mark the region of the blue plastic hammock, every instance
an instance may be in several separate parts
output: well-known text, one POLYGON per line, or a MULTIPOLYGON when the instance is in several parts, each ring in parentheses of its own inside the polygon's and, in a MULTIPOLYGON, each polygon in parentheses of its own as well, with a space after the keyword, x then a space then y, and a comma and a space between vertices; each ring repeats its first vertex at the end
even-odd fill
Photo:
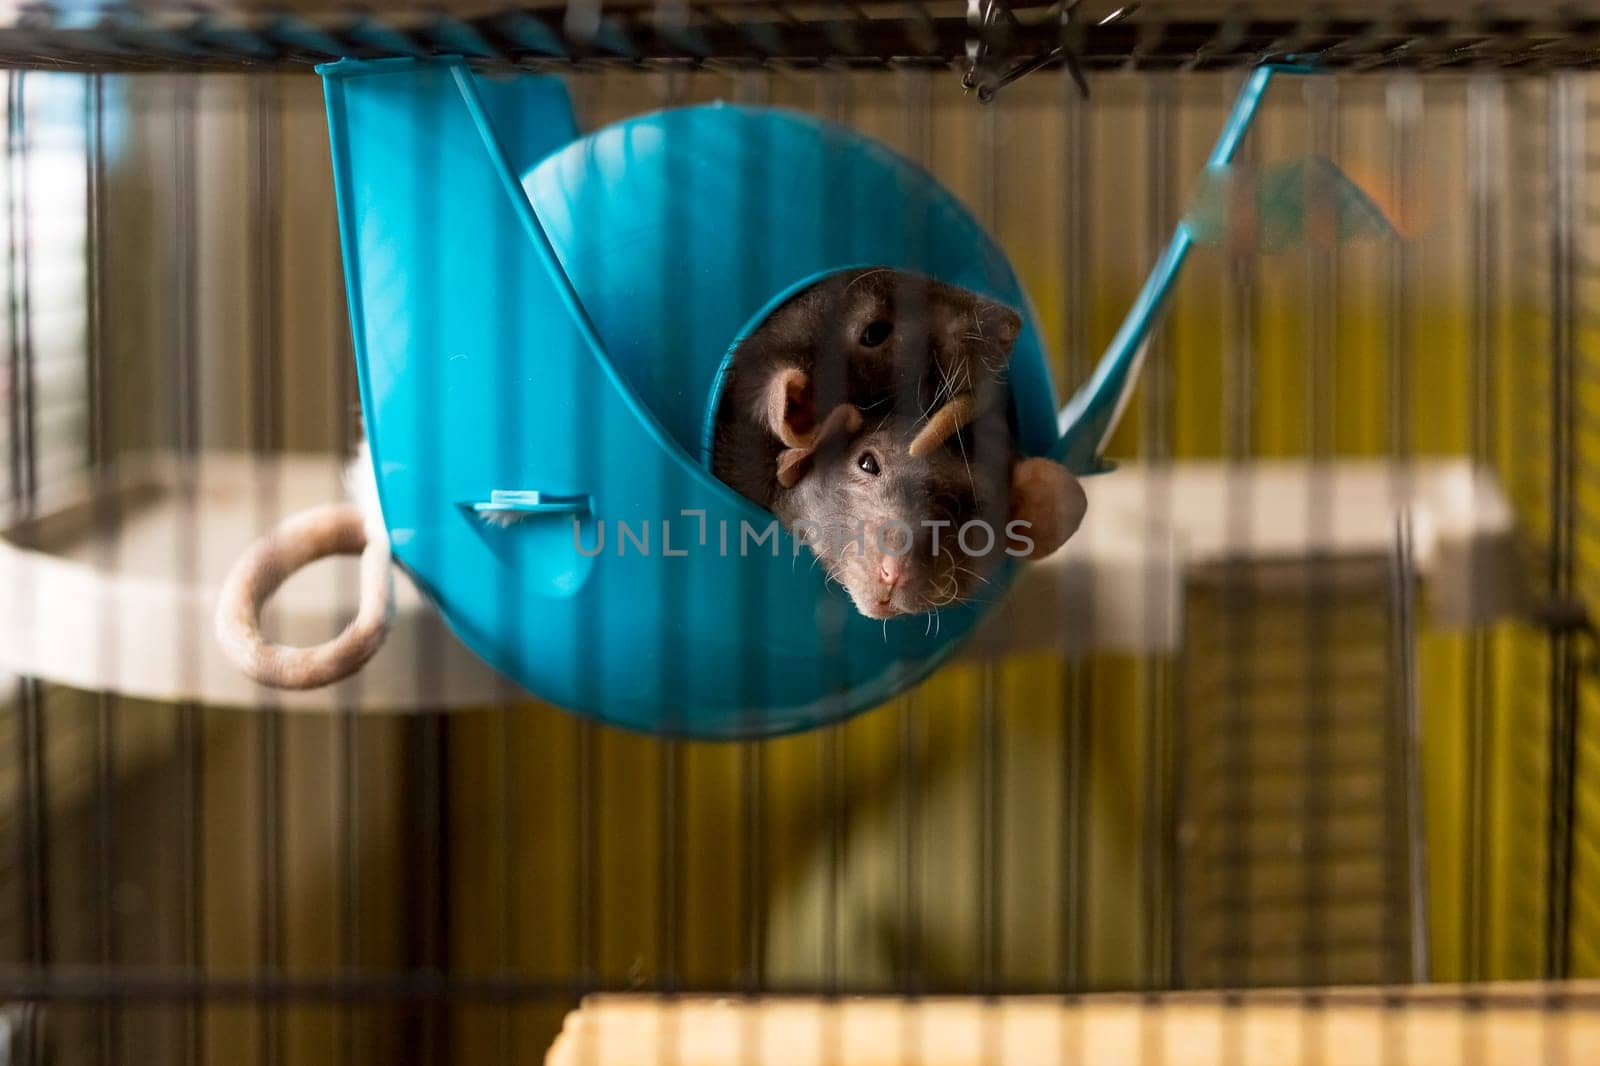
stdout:
MULTIPOLYGON (((832 723, 892 698, 942 663, 1005 589, 1012 567, 1002 568, 980 599, 943 612, 936 629, 920 617, 880 623, 862 617, 768 516, 710 474, 708 448, 721 370, 734 345, 785 298, 832 272, 873 264, 919 272, 1020 308, 1026 324, 1011 361, 1012 408, 1021 452, 1055 456, 1081 475, 1105 469, 1099 456, 1130 393, 1148 340, 1194 237, 1181 225, 1089 382, 1058 413, 1035 316, 1004 254, 952 195, 923 170, 855 131, 789 111, 713 104, 644 115, 580 136, 562 82, 548 77, 483 78, 456 60, 384 60, 323 66, 349 302, 365 423, 393 553, 469 647, 518 685, 551 702, 635 730, 707 738, 764 737, 832 723), (520 517, 507 526, 483 520, 498 511, 520 517)), ((1247 80, 1210 159, 1215 167, 1231 160, 1273 72, 1263 67, 1247 80)))

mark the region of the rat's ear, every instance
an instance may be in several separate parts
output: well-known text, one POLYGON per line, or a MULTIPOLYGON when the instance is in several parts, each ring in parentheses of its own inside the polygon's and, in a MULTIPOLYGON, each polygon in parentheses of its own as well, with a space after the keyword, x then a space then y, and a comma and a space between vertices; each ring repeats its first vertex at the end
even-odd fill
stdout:
POLYGON ((938 325, 942 332, 941 357, 943 374, 959 381, 965 378, 980 391, 1003 377, 1024 322, 1018 312, 1002 304, 967 290, 956 290, 958 295, 944 305, 938 325))
POLYGON ((1022 328, 1022 317, 1013 309, 983 297, 976 297, 973 314, 977 327, 975 332, 1002 362, 1008 361, 1013 348, 1022 328))
POLYGON ((1009 512, 1009 521, 1027 523, 1016 532, 1030 541, 1033 547, 1020 558, 1040 559, 1050 555, 1075 533, 1081 524, 1087 507, 1086 496, 1079 480, 1061 464, 1045 458, 1031 458, 1020 461, 1013 466, 1009 512))
POLYGON ((850 435, 859 431, 863 423, 861 412, 853 404, 839 404, 798 444, 787 447, 779 456, 777 478, 781 488, 792 488, 809 471, 815 450, 827 439, 840 435, 850 435))
POLYGON ((765 392, 765 418, 771 432, 788 448, 801 447, 808 443, 815 428, 815 402, 809 376, 796 368, 786 367, 775 372, 768 383, 765 392))
POLYGON ((862 414, 851 404, 837 404, 819 424, 815 412, 815 398, 808 375, 792 367, 777 371, 769 382, 766 392, 766 419, 770 429, 784 446, 778 461, 777 480, 784 489, 791 488, 809 471, 814 450, 825 440, 840 433, 853 434, 862 427, 862 414))

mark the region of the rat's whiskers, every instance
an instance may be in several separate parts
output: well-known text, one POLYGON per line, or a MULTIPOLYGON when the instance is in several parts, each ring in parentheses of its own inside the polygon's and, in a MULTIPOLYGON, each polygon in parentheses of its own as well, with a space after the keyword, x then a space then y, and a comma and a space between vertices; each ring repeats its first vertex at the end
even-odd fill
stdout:
POLYGON ((847 294, 859 284, 875 276, 889 273, 889 268, 875 268, 864 271, 851 280, 847 285, 845 291, 847 294))
POLYGON ((953 562, 952 567, 954 573, 965 573, 969 575, 974 579, 986 585, 992 583, 976 571, 971 568, 962 566, 953 562))

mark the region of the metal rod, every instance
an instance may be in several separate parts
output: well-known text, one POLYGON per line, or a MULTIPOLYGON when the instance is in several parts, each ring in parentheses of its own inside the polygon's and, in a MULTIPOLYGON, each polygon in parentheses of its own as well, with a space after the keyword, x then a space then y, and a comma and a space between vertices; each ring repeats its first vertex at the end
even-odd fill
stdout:
MULTIPOLYGON (((977 752, 978 808, 977 920, 978 956, 975 991, 992 996, 1001 988, 1004 942, 1002 886, 1006 883, 1003 869, 1004 769, 999 667, 992 655, 984 655, 979 665, 978 746, 977 752)), ((981 161, 978 194, 978 217, 990 233, 1003 232, 999 188, 1005 145, 1000 126, 1008 111, 1005 103, 995 103, 978 114, 978 156, 981 161)), ((993 457, 981 454, 973 456, 976 463, 992 463, 993 457)), ((984 442, 975 438, 975 449, 984 442)))
MULTIPOLYGON (((1571 593, 1575 574, 1576 420, 1572 378, 1576 361, 1575 286, 1579 257, 1581 194, 1584 155, 1583 88, 1579 79, 1560 74, 1551 80, 1548 101, 1550 196, 1550 407, 1552 414, 1550 481, 1551 535, 1547 568, 1548 593, 1554 602, 1563 602, 1571 593)), ((1573 633, 1563 629, 1550 634, 1550 703, 1546 947, 1544 974, 1548 979, 1566 977, 1571 967, 1571 909, 1578 699, 1576 649, 1573 633)))
MULTIPOLYGON (((1059 942, 1061 988, 1069 992, 1084 987, 1089 875, 1087 805, 1092 716, 1089 705, 1092 682, 1092 659, 1074 645, 1063 649, 1062 688, 1066 702, 1061 754, 1064 771, 1061 798, 1059 942)), ((1079 95, 1068 74, 1060 85, 1063 153, 1060 169, 1066 180, 1061 240, 1063 289, 1064 382, 1084 380, 1091 368, 1090 273, 1082 265, 1094 261, 1092 187, 1094 157, 1094 106, 1079 95)), ((1078 612, 1091 619, 1096 615, 1092 582, 1080 602, 1063 591, 1061 609, 1063 618, 1078 612)))
MULTIPOLYGON (((361 802, 362 777, 360 703, 360 672, 345 682, 345 698, 339 707, 335 757, 337 840, 340 870, 337 879, 338 967, 345 975, 359 970, 362 960, 362 818, 365 810, 361 802)), ((335 454, 346 455, 359 404, 355 397, 353 338, 342 285, 332 286, 331 387, 327 393, 332 399, 330 418, 335 454)), ((359 1060, 360 1009, 352 1004, 340 1012, 340 1058, 348 1066, 359 1060)), ((325 246, 331 258, 330 277, 342 278, 342 254, 335 225, 325 246)), ((345 602, 354 602, 359 596, 359 573, 349 572, 343 591, 345 602)), ((336 497, 346 491, 342 475, 329 488, 336 497)))
MULTIPOLYGON (((898 773, 897 778, 897 847, 900 882, 896 905, 896 925, 900 947, 896 962, 896 985, 910 995, 919 994, 926 986, 923 845, 927 829, 924 808, 924 711, 915 689, 897 704, 898 773)), ((935 161, 935 121, 932 106, 933 75, 926 71, 907 70, 899 73, 900 102, 905 111, 908 148, 911 159, 931 170, 935 161)), ((925 303, 926 293, 914 293, 912 298, 925 303)), ((908 228, 915 233, 917 220, 908 218, 908 228)), ((920 1048, 908 1048, 914 1058, 920 1048)))
MULTIPOLYGON (((279 282, 281 193, 278 177, 278 116, 283 103, 274 78, 260 78, 251 83, 250 124, 254 136, 250 196, 252 209, 249 301, 252 311, 251 357, 254 410, 252 453, 263 458, 281 450, 280 396, 283 386, 277 316, 283 301, 279 282)), ((259 970, 263 975, 283 968, 283 911, 285 904, 283 789, 284 764, 282 719, 275 693, 264 692, 258 710, 256 743, 258 852, 262 890, 258 931, 259 970)), ((262 1064, 275 1064, 282 1058, 283 1014, 269 999, 263 1004, 258 1049, 262 1064)), ((281 515, 277 477, 257 475, 256 528, 269 528, 281 515)))
MULTIPOLYGON (((17 493, 23 515, 34 514, 38 485, 39 447, 35 417, 37 402, 32 316, 32 252, 30 176, 30 141, 25 76, 13 71, 7 78, 8 131, 7 156, 11 195, 11 261, 10 336, 14 386, 21 406, 14 419, 13 458, 20 476, 17 493)), ((44 690, 39 681, 25 678, 17 682, 18 747, 16 808, 21 822, 19 865, 22 896, 22 955, 30 966, 45 971, 51 963, 51 908, 45 739, 44 690)), ((30 1055, 38 1055, 42 1038, 37 1022, 30 1020, 26 1036, 30 1055)), ((19 603, 30 594, 17 589, 19 603)))
MULTIPOLYGON (((196 518, 198 506, 198 470, 202 400, 197 304, 199 247, 197 129, 199 85, 191 78, 171 81, 172 159, 175 167, 173 245, 175 263, 173 373, 175 385, 174 441, 178 457, 178 497, 180 513, 175 550, 180 561, 180 581, 194 583, 199 540, 196 518)), ((179 802, 178 847, 181 888, 181 958, 186 967, 197 970, 205 962, 205 920, 204 757, 201 708, 190 700, 177 707, 177 745, 182 769, 179 802)), ((196 996, 183 1013, 184 1063, 195 1066, 204 1061, 203 1016, 196 996)), ((186 674, 192 673, 204 635, 186 625, 174 650, 186 674)))
MULTIPOLYGON (((1232 255, 1227 260, 1222 407, 1224 457, 1228 464, 1225 498, 1229 542, 1248 543, 1252 535, 1251 520, 1256 489, 1250 461, 1255 451, 1257 390, 1257 308, 1254 260, 1232 255)), ((1251 792, 1251 741, 1255 728, 1251 709, 1257 694, 1252 660, 1259 640, 1257 595, 1249 562, 1242 557, 1224 564, 1220 594, 1222 657, 1220 768, 1212 780, 1218 784, 1223 811, 1217 813, 1219 820, 1243 819, 1247 825, 1254 808, 1251 792)), ((1213 973, 1223 987, 1241 988, 1255 981, 1244 946, 1253 942, 1253 910, 1242 902, 1254 899, 1255 871, 1245 864, 1231 862, 1213 845, 1210 856, 1222 899, 1236 904, 1224 910, 1220 933, 1222 945, 1239 950, 1223 952, 1213 973)), ((1243 1038, 1235 1011, 1227 1012, 1222 1039, 1226 1047, 1236 1053, 1243 1038)), ((1247 146, 1252 158, 1263 151, 1259 136, 1247 146)), ((1248 83, 1241 97, 1261 88, 1248 83)))
MULTIPOLYGON (((841 964, 841 913, 850 809, 846 772, 847 727, 840 725, 823 729, 818 744, 820 786, 822 790, 821 830, 827 873, 822 919, 823 956, 821 980, 824 987, 836 992, 844 988, 844 976, 841 964)), ((823 72, 817 80, 817 108, 823 117, 848 126, 854 101, 848 72, 840 66, 823 72)), ((847 196, 841 205, 837 188, 819 188, 813 206, 820 226, 835 224, 841 215, 848 220, 854 209, 847 196)), ((843 362, 834 357, 819 362, 819 376, 839 373, 843 362)), ((837 171, 838 165, 832 158, 824 164, 832 171, 837 171)), ((819 391, 833 386, 818 384, 819 391)))
MULTIPOLYGON (((1306 521, 1310 539, 1302 613, 1306 645, 1305 708, 1306 722, 1303 758, 1304 835, 1303 862, 1305 927, 1300 941, 1299 980, 1316 986, 1329 982, 1329 894, 1327 890, 1329 794, 1335 783, 1329 766, 1338 741, 1332 706, 1334 678, 1331 647, 1335 636, 1330 607, 1334 593, 1328 537, 1334 518, 1332 463, 1337 419, 1335 361, 1338 314, 1337 259, 1331 247, 1319 247, 1314 243, 1307 246, 1305 279, 1307 450, 1311 462, 1306 521)), ((1310 152, 1315 158, 1337 159, 1336 82, 1332 79, 1310 79, 1303 84, 1310 152)), ((1337 209, 1329 201, 1336 193, 1324 183, 1308 186, 1304 193, 1313 214, 1337 209)), ((1307 219, 1308 226, 1321 220, 1307 219)))
MULTIPOLYGON (((86 311, 85 349, 89 418, 89 460, 94 488, 96 529, 102 532, 96 564, 103 573, 115 572, 119 564, 117 539, 102 534, 118 526, 119 496, 114 490, 115 417, 112 403, 105 326, 110 253, 106 204, 106 108, 105 75, 91 75, 85 79, 84 104, 86 311)), ((116 723, 120 709, 116 692, 106 691, 94 696, 94 794, 96 962, 102 967, 116 966, 120 958, 120 931, 113 901, 119 878, 116 774, 118 761, 116 723)), ((104 1065, 121 1062, 122 1011, 108 1003, 97 1010, 97 1060, 104 1065)), ((110 676, 117 661, 116 630, 110 611, 105 613, 98 637, 103 671, 110 676)))
MULTIPOLYGON (((773 1, 689 8, 685 18, 659 19, 652 4, 600 4, 585 0, 568 10, 550 4, 512 12, 500 4, 471 15, 403 9, 371 12, 356 20, 339 11, 311 11, 278 18, 271 10, 230 18, 220 30, 214 11, 157 8, 147 19, 138 8, 117 19, 52 24, 42 32, 33 17, 0 24, 0 62, 7 67, 108 72, 294 70, 334 59, 469 54, 482 66, 565 70, 601 66, 638 68, 778 61, 803 67, 844 60, 857 66, 965 64, 974 45, 994 45, 1027 66, 1042 56, 1051 66, 1067 62, 1059 18, 973 25, 959 12, 865 10, 865 5, 788 5, 773 1)), ((1396 20, 1390 11, 1334 13, 1308 32, 1305 17, 1258 4, 1244 16, 1226 7, 1200 13, 1148 7, 1137 18, 1078 23, 1076 57, 1086 71, 1243 69, 1290 52, 1328 67, 1446 69, 1496 62, 1510 69, 1584 69, 1594 64, 1589 35, 1526 5, 1506 5, 1490 20, 1423 17, 1396 20)), ((1017 9, 1045 6, 1013 0, 1017 9)))
MULTIPOLYGON (((767 903, 766 746, 752 740, 739 743, 741 875, 739 888, 740 928, 743 944, 741 963, 744 984, 753 990, 761 988, 765 971, 767 903)), ((753 249, 748 279, 767 276, 763 261, 773 243, 767 234, 758 232, 768 226, 772 190, 762 187, 756 168, 765 154, 765 143, 759 139, 751 144, 750 165, 741 173, 737 191, 740 233, 746 236, 745 245, 753 249)), ((773 606, 769 589, 763 583, 753 582, 741 602, 746 627, 763 645, 773 606)), ((734 72, 736 101, 752 106, 766 105, 771 93, 771 71, 765 68, 734 72)), ((769 663, 765 657, 756 656, 744 666, 751 693, 767 691, 769 663)), ((740 294, 742 306, 756 306, 769 294, 752 292, 747 288, 740 294)), ((681 239, 665 243, 669 252, 677 248, 692 249, 696 242, 686 234, 681 239)), ((833 102, 836 120, 847 105, 847 97, 833 102)), ((694 305, 687 300, 668 300, 668 309, 694 305)), ((689 273, 676 266, 670 276, 680 278, 689 273)))
MULTIPOLYGON (((1172 763, 1171 665, 1160 656, 1145 656, 1141 664, 1140 699, 1144 740, 1141 775, 1143 781, 1142 814, 1145 824, 1140 858, 1144 953, 1141 982, 1151 989, 1169 987, 1173 979, 1171 940, 1175 899, 1171 896, 1172 858, 1176 837, 1172 763)), ((1148 541, 1162 537, 1172 513, 1170 466, 1173 455, 1172 353, 1168 329, 1158 325, 1150 334, 1148 364, 1140 423, 1140 453, 1145 465, 1143 493, 1146 521, 1143 535, 1148 541)), ((1176 221, 1174 159, 1177 136, 1174 75, 1153 73, 1145 83, 1145 145, 1148 161, 1146 184, 1146 243, 1155 255, 1163 236, 1176 221)), ((1169 592, 1159 555, 1151 551, 1143 575, 1143 594, 1153 648, 1161 645, 1158 632, 1177 605, 1168 602, 1169 592)))
POLYGON ((31 202, 28 167, 28 134, 24 72, 12 71, 7 73, 8 139, 7 156, 10 197, 9 210, 9 253, 11 289, 9 295, 11 376, 14 405, 11 420, 11 449, 13 494, 19 517, 30 517, 34 511, 38 489, 37 409, 38 401, 35 374, 31 312, 31 202))
MULTIPOLYGON (((1404 816, 1391 822, 1382 868, 1385 902, 1381 927, 1382 961, 1385 980, 1421 980, 1426 972, 1427 930, 1416 907, 1420 870, 1414 863, 1422 846, 1418 833, 1420 810, 1412 800, 1414 764, 1407 755, 1414 727, 1408 679, 1399 674, 1410 667, 1414 634, 1409 628, 1394 631, 1389 667, 1394 688, 1385 727, 1389 794, 1397 798, 1404 816)), ((1413 371, 1417 350, 1415 339, 1418 298, 1415 291, 1418 260, 1407 241, 1394 241, 1389 247, 1386 277, 1388 304, 1385 345, 1388 403, 1385 443, 1389 462, 1389 497, 1392 510, 1406 523, 1397 546, 1410 551, 1410 514, 1414 504, 1413 371)), ((1385 81, 1384 100, 1388 137, 1390 198, 1405 218, 1419 195, 1417 173, 1427 131, 1422 119, 1425 100, 1423 82, 1411 74, 1395 74, 1385 81)), ((1409 621, 1406 602, 1393 601, 1394 625, 1409 621)), ((1410 596, 1410 590, 1396 586, 1394 596, 1410 596)), ((1408 556, 1397 559, 1397 565, 1411 563, 1408 556)))
MULTIPOLYGON (((1496 461, 1495 390, 1498 375, 1500 314, 1503 281, 1500 268, 1500 235, 1504 174, 1499 162, 1505 149, 1505 84, 1500 77, 1485 70, 1468 81, 1466 116, 1470 207, 1472 219, 1472 387, 1469 417, 1470 449, 1476 468, 1486 468, 1496 461)), ((1493 837, 1488 822, 1490 775, 1491 692, 1495 673, 1495 647, 1486 626, 1475 625, 1469 637, 1465 679, 1469 705, 1463 729, 1463 760, 1466 770, 1462 811, 1462 883, 1460 909, 1461 979, 1478 980, 1487 975, 1487 872, 1493 860, 1493 837)), ((1471 617, 1480 618, 1477 583, 1473 584, 1471 617)), ((1470 570, 1475 573, 1492 560, 1473 558, 1470 570)))

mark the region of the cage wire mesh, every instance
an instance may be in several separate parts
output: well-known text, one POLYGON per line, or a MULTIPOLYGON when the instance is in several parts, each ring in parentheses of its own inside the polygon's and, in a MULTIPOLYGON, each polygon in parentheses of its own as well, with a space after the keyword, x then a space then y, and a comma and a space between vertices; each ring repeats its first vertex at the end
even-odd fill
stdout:
MULTIPOLYGON (((854 126, 932 170, 999 239, 1035 302, 1062 390, 1084 381, 1181 214, 1247 64, 1309 54, 1340 72, 1274 87, 1244 145, 1249 159, 1326 154, 1381 193, 1407 227, 1406 241, 1255 256, 1198 254, 1150 348, 1140 392, 1107 452, 1126 463, 1090 501, 1127 514, 1063 549, 1082 560, 1036 632, 1015 617, 913 692, 837 727, 766 742, 694 743, 616 731, 499 687, 454 699, 462 670, 443 637, 422 641, 394 679, 359 675, 317 714, 260 690, 247 708, 204 701, 206 629, 170 628, 170 699, 24 671, 0 693, 0 982, 7 1062, 541 1061, 565 1014, 591 991, 905 996, 1229 989, 1600 977, 1600 802, 1592 598, 1600 593, 1600 502, 1588 473, 1600 446, 1594 235, 1595 20, 1571 11, 1343 5, 1301 17, 1218 5, 967 6, 574 3, 453 13, 155 11, 66 4, 9 12, 0 39, 5 85, 6 358, 0 367, 0 439, 8 551, 79 568, 85 597, 156 581, 195 596, 245 540, 304 503, 337 498, 360 418, 320 85, 307 64, 339 57, 448 53, 567 75, 584 130, 652 109, 720 98, 798 108, 854 126), (1167 547, 1195 521, 1217 527, 1214 556, 1174 569, 1167 547), (1361 510, 1382 535, 1351 545, 1338 530, 1361 510), (1454 541, 1437 528, 1451 507, 1470 527, 1454 541)), ((18 569, 0 597, 14 635, 44 624, 40 570, 18 569)), ((114 604, 88 603, 105 632, 72 644, 104 658, 71 676, 120 676, 114 604)), ((355 564, 330 560, 288 585, 355 604, 355 564)), ((1198 1063, 1149 1016, 1138 1061, 1198 1063)), ((1529 993, 1553 1018, 1594 1008, 1577 986, 1529 993)), ((1579 1062, 1552 1021, 1538 1050, 1545 1062, 1579 1062)), ((1492 1043, 1462 1039, 1443 1062, 1494 1061, 1492 1043)), ((1342 1045, 1311 1027, 1299 1046, 1322 1062, 1342 1045)), ((1224 1032, 1215 1062, 1251 1061, 1224 1032)), ((1051 1061, 1094 1061, 1064 1037, 1051 1061)), ((827 215, 834 189, 793 207, 827 215)))

